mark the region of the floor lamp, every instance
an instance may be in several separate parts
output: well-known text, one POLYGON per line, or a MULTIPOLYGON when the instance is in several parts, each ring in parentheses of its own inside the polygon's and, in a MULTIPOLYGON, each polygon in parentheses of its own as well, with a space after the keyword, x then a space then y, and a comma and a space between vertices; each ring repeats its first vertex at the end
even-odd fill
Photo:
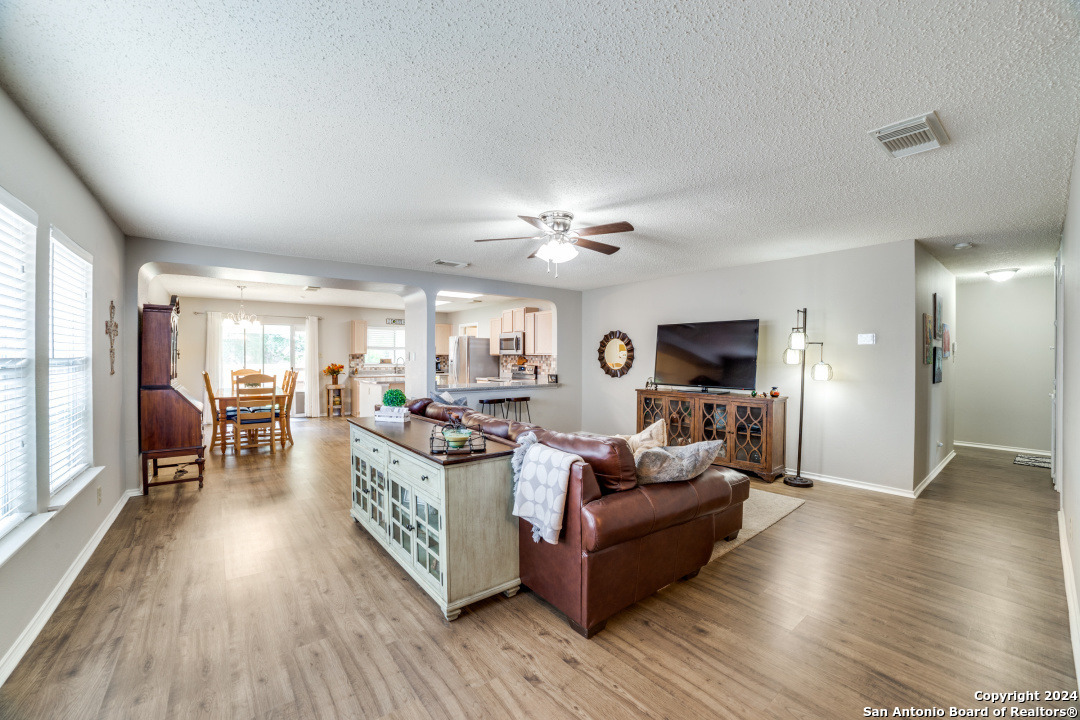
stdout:
POLYGON ((801 476, 801 464, 803 433, 806 366, 806 350, 809 345, 818 345, 821 352, 818 363, 812 366, 810 374, 812 379, 822 381, 830 380, 833 374, 831 366, 823 362, 823 342, 812 342, 808 340, 806 331, 807 325, 807 308, 797 310, 797 321, 789 337, 788 347, 783 354, 784 364, 800 366, 800 397, 797 466, 795 476, 785 476, 784 481, 787 485, 797 487, 813 487, 813 480, 801 476))

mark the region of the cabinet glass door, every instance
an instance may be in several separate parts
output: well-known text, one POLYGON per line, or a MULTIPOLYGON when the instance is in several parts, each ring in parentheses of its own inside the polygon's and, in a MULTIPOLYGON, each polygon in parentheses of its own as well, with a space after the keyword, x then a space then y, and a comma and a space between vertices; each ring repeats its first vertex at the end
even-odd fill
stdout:
POLYGON ((392 547, 399 550, 408 557, 412 557, 412 535, 415 528, 412 522, 412 491, 406 486, 400 483, 391 476, 389 481, 390 489, 390 512, 389 535, 392 547))
POLYGON ((765 453, 766 436, 764 432, 765 407, 756 405, 733 405, 732 409, 735 414, 732 439, 733 451, 730 459, 751 464, 760 464, 763 460, 765 453))
POLYGON ((358 454, 353 456, 353 505, 358 511, 361 517, 366 520, 369 516, 370 500, 370 489, 369 472, 370 464, 366 456, 358 454))
POLYGON ((643 395, 641 400, 642 414, 642 427, 637 429, 639 432, 648 427, 656 422, 664 419, 666 402, 663 397, 659 397, 647 395, 643 395))
POLYGON ((369 522, 373 530, 377 530, 385 534, 387 530, 386 513, 386 497, 387 483, 386 474, 382 467, 372 463, 369 458, 368 473, 370 503, 368 513, 369 522))
POLYGON ((694 400, 668 398, 666 416, 668 427, 668 446, 686 445, 693 442, 692 422, 693 418, 694 400))
POLYGON ((702 400, 701 425, 701 441, 712 441, 719 440, 725 442, 717 456, 717 460, 727 460, 727 431, 729 407, 728 403, 708 400, 702 400))
POLYGON ((420 495, 414 493, 415 503, 415 536, 416 544, 415 561, 418 570, 436 585, 441 587, 444 580, 442 564, 442 543, 441 509, 420 495))

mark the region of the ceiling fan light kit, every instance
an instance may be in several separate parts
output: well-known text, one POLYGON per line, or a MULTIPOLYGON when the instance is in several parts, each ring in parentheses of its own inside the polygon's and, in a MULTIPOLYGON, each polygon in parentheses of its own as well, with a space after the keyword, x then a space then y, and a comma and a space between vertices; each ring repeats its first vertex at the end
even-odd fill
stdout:
POLYGON ((610 255, 618 251, 619 247, 605 243, 586 239, 587 236, 633 231, 633 226, 627 222, 619 222, 596 226, 575 231, 569 228, 575 215, 567 211, 552 210, 541 213, 539 217, 517 216, 540 231, 541 235, 530 237, 519 237, 480 239, 474 242, 487 242, 507 240, 545 240, 544 244, 529 256, 545 260, 550 273, 551 263, 555 263, 555 273, 558 278, 558 264, 567 262, 577 257, 579 248, 583 248, 610 255))

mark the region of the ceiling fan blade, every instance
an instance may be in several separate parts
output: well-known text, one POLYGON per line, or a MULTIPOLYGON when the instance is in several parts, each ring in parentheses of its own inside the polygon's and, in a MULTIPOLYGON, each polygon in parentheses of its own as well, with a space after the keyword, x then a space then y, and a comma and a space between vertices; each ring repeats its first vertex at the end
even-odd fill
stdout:
POLYGON ((488 242, 510 240, 535 239, 541 239, 536 237, 531 236, 529 237, 517 237, 501 238, 479 239, 473 242, 488 242))
POLYGON ((583 237, 588 236, 625 232, 634 230, 634 227, 628 222, 619 222, 586 228, 575 228, 574 230, 578 235, 583 237))
POLYGON ((519 218, 532 225, 546 234, 550 234, 552 232, 548 225, 541 220, 540 218, 528 216, 519 216, 519 218))
POLYGON ((621 249, 619 247, 596 241, 589 240, 582 238, 577 238, 574 242, 575 246, 596 251, 608 255, 613 254, 621 249))
POLYGON ((538 251, 535 251, 527 257, 527 259, 531 259, 536 257, 536 252, 538 251))

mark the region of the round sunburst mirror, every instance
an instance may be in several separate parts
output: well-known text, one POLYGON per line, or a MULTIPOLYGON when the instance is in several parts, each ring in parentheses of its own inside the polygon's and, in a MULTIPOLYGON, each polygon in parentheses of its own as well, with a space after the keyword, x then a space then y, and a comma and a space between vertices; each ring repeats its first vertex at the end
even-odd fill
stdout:
POLYGON ((620 377, 628 373, 632 366, 634 357, 634 350, 632 342, 625 333, 618 331, 611 331, 601 338, 598 350, 598 359, 602 370, 610 376, 616 378, 620 377))

